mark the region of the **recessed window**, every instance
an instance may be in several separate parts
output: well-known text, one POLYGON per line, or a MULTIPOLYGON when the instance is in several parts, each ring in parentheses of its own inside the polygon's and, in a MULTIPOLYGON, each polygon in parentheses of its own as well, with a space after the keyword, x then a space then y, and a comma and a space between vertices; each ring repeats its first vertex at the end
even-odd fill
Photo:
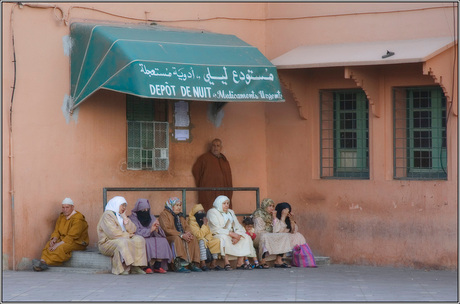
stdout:
POLYGON ((425 87, 418 88, 398 88, 394 90, 394 177, 398 179, 447 179, 447 174, 446 168, 447 163, 446 136, 446 101, 441 88, 425 87))
POLYGON ((360 90, 345 90, 341 91, 320 91, 321 115, 321 178, 351 178, 364 179, 369 178, 368 126, 368 103, 364 92, 360 90))
POLYGON ((163 100, 142 98, 130 95, 127 95, 126 102, 127 108, 126 112, 127 116, 127 169, 132 170, 167 170, 169 166, 169 125, 167 119, 168 115, 167 110, 167 101, 163 100))

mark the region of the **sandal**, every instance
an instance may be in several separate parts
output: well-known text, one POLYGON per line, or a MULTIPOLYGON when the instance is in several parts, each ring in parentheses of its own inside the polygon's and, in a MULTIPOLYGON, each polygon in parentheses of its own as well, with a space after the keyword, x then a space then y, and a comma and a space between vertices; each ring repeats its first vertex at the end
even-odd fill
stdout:
POLYGON ((132 268, 131 266, 130 273, 133 274, 146 274, 146 272, 142 270, 139 266, 133 266, 132 268))
POLYGON ((274 264, 274 267, 277 268, 291 268, 291 266, 287 265, 289 264, 283 263, 281 264, 274 264))
POLYGON ((258 264, 253 267, 256 269, 269 269, 269 266, 265 263, 263 264, 258 264))
POLYGON ((224 267, 225 270, 228 271, 233 270, 230 264, 226 264, 224 267))
POLYGON ((220 267, 222 266, 217 265, 213 268, 212 269, 216 271, 224 270, 224 268, 220 267))
POLYGON ((236 269, 241 270, 252 270, 252 269, 251 265, 243 264, 241 265, 236 267, 236 269))
POLYGON ((206 266, 201 267, 201 270, 204 271, 210 271, 211 269, 205 265, 206 266))

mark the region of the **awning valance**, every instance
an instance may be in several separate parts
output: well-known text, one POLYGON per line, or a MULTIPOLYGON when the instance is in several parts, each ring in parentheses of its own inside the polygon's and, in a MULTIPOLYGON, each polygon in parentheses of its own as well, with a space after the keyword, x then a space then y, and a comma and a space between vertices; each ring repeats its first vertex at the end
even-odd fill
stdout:
POLYGON ((289 69, 352 66, 379 65, 409 63, 424 62, 455 44, 453 37, 435 37, 433 38, 426 38, 409 40, 379 41, 363 42, 339 44, 308 45, 298 47, 272 60, 272 62, 279 69, 289 69))
POLYGON ((143 97, 167 99, 216 101, 222 102, 239 101, 284 101, 281 91, 276 67, 255 48, 234 36, 198 31, 191 31, 169 28, 156 25, 128 25, 73 23, 71 29, 72 50, 71 55, 71 84, 72 110, 97 90, 102 88, 143 97))

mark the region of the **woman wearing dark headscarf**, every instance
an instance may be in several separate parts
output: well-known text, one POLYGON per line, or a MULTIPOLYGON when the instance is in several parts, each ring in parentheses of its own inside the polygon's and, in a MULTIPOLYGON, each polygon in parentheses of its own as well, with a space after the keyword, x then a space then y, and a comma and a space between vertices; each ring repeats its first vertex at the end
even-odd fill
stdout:
POLYGON ((191 272, 189 271, 200 272, 203 271, 196 265, 200 263, 200 254, 198 242, 191 232, 190 228, 187 223, 185 218, 182 213, 182 203, 180 199, 176 197, 171 197, 165 204, 165 209, 160 214, 159 219, 160 225, 163 229, 166 235, 167 239, 171 246, 175 257, 174 264, 177 272, 191 272), (188 267, 190 269, 186 269, 184 266, 188 267))
POLYGON ((223 269, 220 266, 216 265, 216 261, 220 252, 220 239, 213 237, 211 232, 207 223, 206 213, 203 208, 202 204, 196 204, 192 209, 187 220, 191 230, 193 234, 197 239, 199 243, 201 260, 200 266, 203 271, 211 270, 209 269, 220 270, 223 269), (206 266, 206 262, 210 262, 210 268, 206 266), (207 252, 211 254, 208 256, 207 252))
POLYGON ((159 223, 158 219, 150 213, 151 206, 148 199, 138 199, 129 217, 136 226, 137 228, 135 234, 144 237, 146 246, 147 259, 149 266, 143 270, 147 273, 166 273, 168 268, 167 264, 173 260, 173 255, 165 234, 159 223))
POLYGON ((284 264, 282 260, 284 254, 292 250, 291 241, 291 234, 287 232, 281 231, 280 221, 276 221, 276 228, 274 225, 276 217, 275 204, 273 200, 266 197, 262 202, 260 207, 253 213, 256 237, 253 244, 258 248, 259 257, 261 261, 259 268, 269 268, 265 261, 275 259, 274 265, 277 267, 284 264))
POLYGON ((274 222, 274 232, 289 232, 291 235, 291 248, 297 245, 300 245, 306 243, 304 236, 298 232, 298 227, 293 218, 294 217, 291 211, 291 206, 287 202, 283 202, 276 205, 275 209, 276 211, 276 218, 274 222))

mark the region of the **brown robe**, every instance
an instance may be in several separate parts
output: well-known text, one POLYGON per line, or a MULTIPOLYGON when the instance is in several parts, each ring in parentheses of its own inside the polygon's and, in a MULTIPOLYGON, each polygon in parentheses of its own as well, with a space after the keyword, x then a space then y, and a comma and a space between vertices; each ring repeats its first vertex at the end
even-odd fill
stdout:
MULTIPOLYGON (((225 156, 220 153, 221 157, 217 157, 209 151, 198 158, 192 168, 192 173, 195 179, 196 185, 198 187, 233 187, 232 182, 232 177, 230 165, 225 156)), ((226 195, 230 200, 230 210, 232 207, 231 201, 232 197, 232 191, 198 191, 198 203, 203 205, 205 211, 207 211, 213 207, 213 203, 216 197, 220 195, 226 195)))
MULTIPOLYGON (((179 257, 189 262, 193 262, 200 263, 200 254, 198 241, 195 237, 191 242, 187 243, 188 251, 187 255, 186 242, 180 238, 180 232, 176 228, 174 222, 174 217, 168 210, 164 209, 160 214, 159 218, 159 222, 161 227, 164 231, 167 239, 170 244, 174 242, 174 249, 176 257, 179 257)), ((184 232, 192 232, 184 217, 181 217, 180 219, 184 232)))

